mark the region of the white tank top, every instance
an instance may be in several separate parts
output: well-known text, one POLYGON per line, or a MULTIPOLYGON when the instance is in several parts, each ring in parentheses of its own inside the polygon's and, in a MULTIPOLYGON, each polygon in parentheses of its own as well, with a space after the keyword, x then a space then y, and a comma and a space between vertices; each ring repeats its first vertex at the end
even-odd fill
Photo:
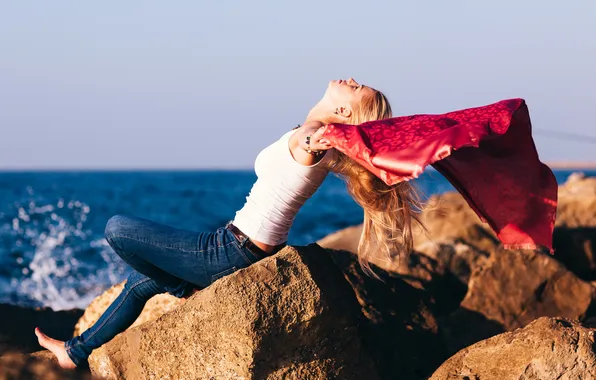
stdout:
POLYGON ((232 223, 251 239, 273 246, 286 242, 289 230, 297 213, 306 200, 312 196, 324 180, 329 171, 331 161, 336 153, 334 149, 328 150, 322 159, 312 166, 305 166, 295 161, 290 152, 289 141, 295 129, 283 135, 279 140, 260 151, 255 161, 255 171, 258 177, 252 188, 244 206, 236 214, 232 223))

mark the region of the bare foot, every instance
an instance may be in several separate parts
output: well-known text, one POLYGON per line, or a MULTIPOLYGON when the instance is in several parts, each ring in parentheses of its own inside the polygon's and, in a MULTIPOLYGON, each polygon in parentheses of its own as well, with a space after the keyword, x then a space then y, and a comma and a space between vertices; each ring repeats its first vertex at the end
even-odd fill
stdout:
POLYGON ((63 368, 72 369, 76 368, 75 364, 70 358, 67 353, 65 348, 64 341, 60 341, 49 337, 43 333, 41 331, 39 328, 35 328, 35 333, 38 339, 39 344, 53 353, 58 361, 59 365, 63 368))

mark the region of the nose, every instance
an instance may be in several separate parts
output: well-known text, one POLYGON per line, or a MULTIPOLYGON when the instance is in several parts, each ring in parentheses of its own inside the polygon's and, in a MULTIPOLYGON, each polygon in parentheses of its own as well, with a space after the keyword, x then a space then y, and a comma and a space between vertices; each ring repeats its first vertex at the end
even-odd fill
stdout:
POLYGON ((350 77, 348 80, 348 83, 355 85, 359 85, 358 84, 354 79, 350 77))

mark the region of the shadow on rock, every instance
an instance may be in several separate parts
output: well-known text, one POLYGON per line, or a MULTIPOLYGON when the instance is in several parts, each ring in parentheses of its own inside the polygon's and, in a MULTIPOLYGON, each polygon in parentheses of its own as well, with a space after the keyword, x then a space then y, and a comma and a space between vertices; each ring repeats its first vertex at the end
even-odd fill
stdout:
POLYGON ((461 308, 450 315, 439 319, 439 323, 441 328, 441 333, 446 346, 446 351, 448 355, 452 355, 463 348, 506 331, 502 324, 489 319, 481 313, 463 308, 461 308))
POLYGON ((562 263, 579 277, 587 281, 591 281, 596 280, 596 258, 594 249, 596 248, 596 227, 578 227, 572 228, 562 227, 558 227, 554 229, 553 242, 555 252, 554 257, 562 263))
POLYGON ((413 286, 408 282, 412 280, 397 277, 373 265, 374 271, 382 278, 383 282, 368 276, 362 271, 355 255, 349 252, 327 250, 351 285, 361 306, 366 321, 360 329, 365 347, 374 360, 383 379, 419 379, 426 378, 448 356, 438 331, 438 325, 434 315, 435 301, 428 291, 413 286))

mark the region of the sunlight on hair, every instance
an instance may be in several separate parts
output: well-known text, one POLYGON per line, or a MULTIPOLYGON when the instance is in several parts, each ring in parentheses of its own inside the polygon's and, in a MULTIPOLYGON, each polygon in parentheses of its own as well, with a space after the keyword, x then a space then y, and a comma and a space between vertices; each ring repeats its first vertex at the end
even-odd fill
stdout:
MULTIPOLYGON (((408 182, 403 182, 390 186, 385 183, 368 170, 345 155, 338 152, 338 157, 333 166, 333 171, 345 180, 348 192, 363 209, 364 213, 363 229, 358 248, 358 260, 365 273, 378 279, 381 279, 371 268, 370 263, 386 261, 393 262, 396 257, 404 259, 413 249, 412 223, 417 223, 421 225, 418 215, 423 207, 419 194, 412 184, 408 182)), ((384 94, 379 91, 375 91, 374 95, 364 99, 354 111, 347 123, 355 125, 370 121, 391 118, 392 114, 391 106, 384 94)))

